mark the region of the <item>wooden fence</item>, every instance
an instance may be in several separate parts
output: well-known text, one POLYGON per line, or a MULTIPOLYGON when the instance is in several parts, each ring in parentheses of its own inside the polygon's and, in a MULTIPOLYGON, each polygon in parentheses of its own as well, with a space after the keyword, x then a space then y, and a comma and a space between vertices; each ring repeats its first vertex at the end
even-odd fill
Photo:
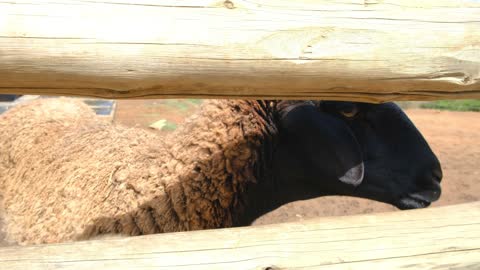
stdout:
POLYGON ((88 1, 66 0, 9 0, 0 2, 0 93, 18 93, 92 96, 109 98, 170 97, 277 98, 305 98, 344 99, 372 101, 480 97, 480 2, 473 0, 405 0, 401 1, 349 0, 341 1, 319 0, 225 0, 92 0, 88 1))
POLYGON ((480 202, 468 204, 418 210, 401 211, 372 215, 320 218, 302 222, 250 227, 152 235, 105 240, 100 240, 62 244, 25 247, 0 248, 0 269, 18 270, 22 269, 73 269, 77 270, 108 269, 203 269, 207 270, 222 269, 252 269, 265 270, 288 269, 409 269, 434 270, 453 269, 457 270, 480 269, 480 202))
MULTIPOLYGON (((423 100, 447 98, 480 98, 480 2, 451 0, 357 1, 298 0, 292 1, 270 0, 92 0, 88 1, 68 0, 9 0, 0 2, 0 93, 64 95, 116 98, 200 97, 205 98, 312 98, 371 101, 404 100, 423 100)), ((480 202, 462 205, 361 216, 326 218, 302 222, 253 227, 167 234, 51 245, 0 248, 0 269, 270 269, 480 269, 480 202)))

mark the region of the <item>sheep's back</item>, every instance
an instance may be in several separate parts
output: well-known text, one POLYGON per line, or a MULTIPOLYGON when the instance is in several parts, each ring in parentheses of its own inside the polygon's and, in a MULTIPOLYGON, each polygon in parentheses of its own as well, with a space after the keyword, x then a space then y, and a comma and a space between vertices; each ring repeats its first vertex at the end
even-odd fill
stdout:
MULTIPOLYGON (((135 130, 110 124, 96 117, 88 107, 79 101, 51 99, 35 102, 15 108, 0 118, 0 150, 2 174, 0 179, 6 212, 6 228, 8 239, 21 243, 45 243, 72 240, 85 235, 85 231, 103 217, 120 216, 131 211, 144 202, 156 196, 162 196, 163 188, 159 180, 159 151, 161 151, 161 137, 143 130, 135 130), (151 145, 157 141, 156 146, 151 145)), ((133 230, 138 230, 134 224, 129 226, 128 221, 121 220, 108 226, 121 226, 125 233, 134 234, 133 230)), ((116 228, 110 228, 114 233, 116 228)))
POLYGON ((265 105, 254 101, 215 100, 205 102, 199 112, 186 121, 178 130, 165 138, 143 130, 116 126, 98 119, 85 105, 78 101, 60 100, 42 100, 15 109, 0 118, 0 135, 2 144, 0 165, 4 170, 0 178, 7 217, 7 236, 19 243, 47 243, 89 238, 98 234, 117 233, 131 235, 223 227, 231 226, 245 208, 245 187, 258 181, 257 176, 259 152, 265 140, 275 132, 270 113, 265 105))

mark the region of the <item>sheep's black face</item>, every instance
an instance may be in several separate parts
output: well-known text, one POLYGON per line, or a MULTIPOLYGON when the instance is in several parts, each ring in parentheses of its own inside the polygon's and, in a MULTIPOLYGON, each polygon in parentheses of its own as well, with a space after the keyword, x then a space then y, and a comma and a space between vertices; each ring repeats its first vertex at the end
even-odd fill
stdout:
POLYGON ((442 178, 442 170, 438 160, 423 137, 413 124, 400 108, 393 103, 376 104, 326 101, 318 104, 320 112, 328 114, 343 122, 353 134, 360 148, 365 171, 362 183, 354 189, 348 190, 341 186, 336 186, 333 191, 337 193, 368 198, 392 204, 401 209, 409 209, 426 207, 439 198, 441 193, 440 182, 442 178))
POLYGON ((398 106, 393 103, 377 104, 329 101, 323 101, 318 103, 306 102, 283 102, 279 107, 279 128, 280 140, 273 158, 274 185, 267 187, 277 205, 296 200, 305 199, 326 195, 347 195, 367 198, 392 204, 401 209, 407 209, 427 207, 432 202, 438 199, 441 193, 440 184, 442 174, 440 163, 418 130, 398 106))

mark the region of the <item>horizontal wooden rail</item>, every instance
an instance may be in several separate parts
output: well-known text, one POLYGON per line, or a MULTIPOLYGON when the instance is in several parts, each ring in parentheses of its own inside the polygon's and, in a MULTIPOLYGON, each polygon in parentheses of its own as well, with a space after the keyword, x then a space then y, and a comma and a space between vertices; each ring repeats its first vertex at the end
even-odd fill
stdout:
POLYGON ((421 100, 447 98, 480 98, 480 2, 473 0, 406 0, 402 1, 348 0, 343 1, 311 0, 94 0, 87 1, 66 0, 0 0, 0 93, 78 95, 111 98, 166 97, 315 98, 376 101, 416 99, 421 100))
POLYGON ((427 209, 367 215, 324 218, 302 222, 252 227, 151 235, 145 236, 26 247, 13 247, 0 249, 0 269, 117 269, 241 269, 412 269, 480 269, 480 202, 467 204, 427 209))

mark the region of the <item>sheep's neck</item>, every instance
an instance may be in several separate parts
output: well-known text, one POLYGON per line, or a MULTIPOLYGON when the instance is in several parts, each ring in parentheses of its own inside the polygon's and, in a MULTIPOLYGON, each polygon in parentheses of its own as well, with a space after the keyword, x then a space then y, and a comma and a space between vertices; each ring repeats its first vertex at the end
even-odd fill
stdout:
MULTIPOLYGON (((257 201, 258 183, 263 182, 270 166, 272 150, 274 146, 277 131, 274 119, 274 109, 269 102, 255 101, 214 100, 206 102, 199 113, 190 119, 170 137, 166 141, 171 156, 165 160, 164 175, 176 175, 177 177, 163 180, 167 208, 157 210, 164 219, 176 220, 175 230, 190 230, 236 226, 246 224, 252 217, 264 212, 263 207, 254 206, 255 212, 250 205, 251 200, 257 201)), ((163 231, 171 231, 162 225, 158 227, 163 231)))
MULTIPOLYGON (((268 161, 263 169, 257 172, 259 173, 258 177, 259 181, 255 183, 250 183, 246 186, 245 191, 242 195, 243 202, 241 211, 236 215, 239 219, 234 222, 233 226, 245 226, 249 225, 257 219, 267 213, 272 211, 281 206, 287 203, 302 199, 307 199, 315 197, 314 195, 305 193, 305 190, 301 189, 297 182, 301 180, 289 176, 281 175, 281 170, 275 167, 273 157, 269 157, 268 161)), ((274 153, 279 149, 271 150, 261 152, 265 153, 274 153)), ((276 143, 272 146, 276 147, 276 143)))
POLYGON ((270 111, 272 108, 272 103, 260 103, 260 107, 256 111, 261 119, 265 120, 264 130, 262 131, 260 140, 261 144, 255 149, 256 153, 256 157, 254 169, 254 177, 255 181, 246 181, 243 187, 243 192, 237 194, 237 199, 239 203, 232 208, 233 216, 233 226, 244 226, 249 225, 257 218, 273 210, 285 202, 277 200, 275 182, 276 177, 272 168, 274 155, 278 142, 278 131, 275 123, 276 119, 273 119, 276 115, 270 111))
MULTIPOLYGON (((255 219, 287 203, 299 200, 312 198, 327 194, 308 188, 300 184, 305 181, 303 173, 301 161, 298 159, 292 159, 291 155, 297 151, 296 147, 286 138, 282 136, 281 131, 276 130, 273 134, 267 132, 262 141, 264 143, 259 147, 258 154, 256 177, 256 183, 248 182, 245 188, 245 192, 239 195, 243 198, 243 206, 234 225, 242 226, 251 224, 255 219)), ((284 117, 289 111, 297 106, 305 104, 297 101, 281 101, 275 104, 277 112, 274 114, 278 117, 284 117)), ((273 119, 277 124, 280 119, 273 119)))
POLYGON ((247 191, 244 197, 244 202, 243 209, 241 209, 241 213, 237 214, 238 219, 234 221, 233 226, 248 226, 258 218, 267 213, 279 207, 284 203, 277 201, 270 190, 257 185, 253 185, 247 188, 247 191))

